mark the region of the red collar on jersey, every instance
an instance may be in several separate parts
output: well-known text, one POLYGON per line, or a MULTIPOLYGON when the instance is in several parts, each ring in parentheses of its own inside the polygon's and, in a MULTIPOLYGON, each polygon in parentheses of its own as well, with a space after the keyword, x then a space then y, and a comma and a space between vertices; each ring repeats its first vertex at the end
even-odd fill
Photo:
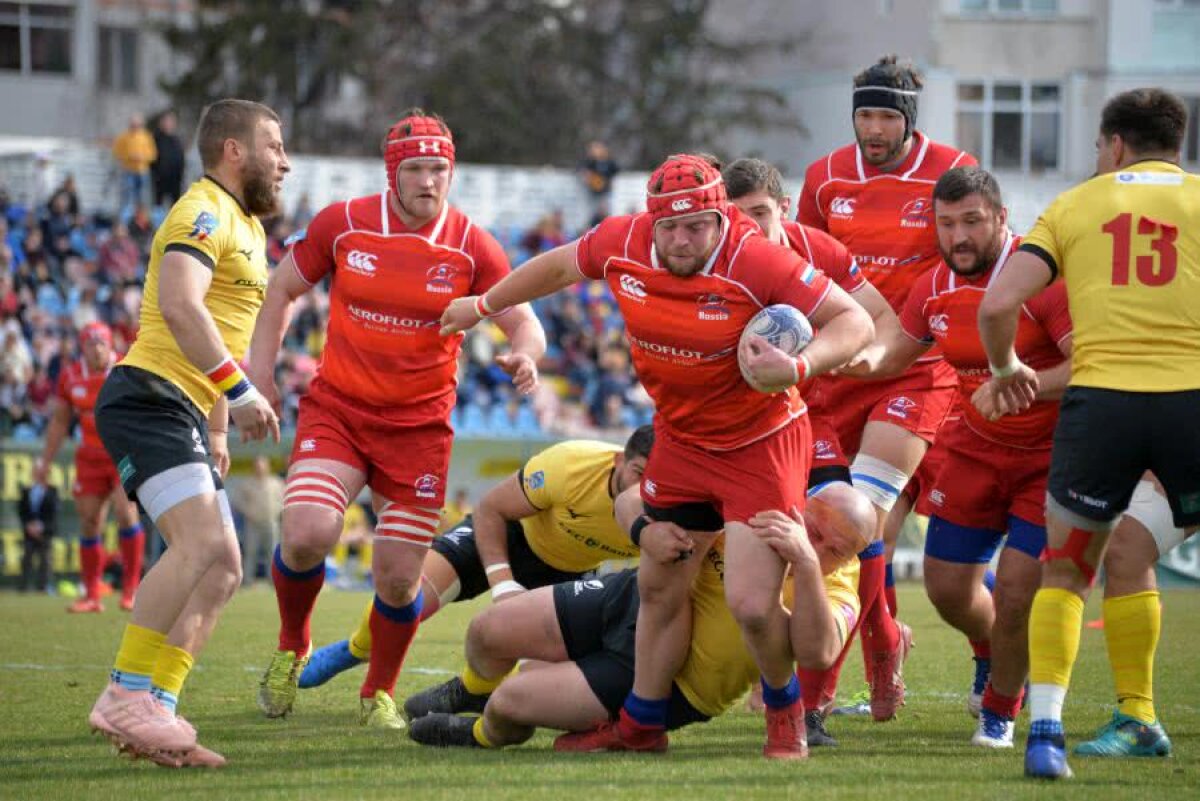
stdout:
POLYGON ((455 161, 455 150, 451 131, 440 119, 427 116, 409 116, 396 123, 389 131, 384 143, 384 155, 389 185, 393 193, 398 196, 396 173, 403 162, 412 159, 432 160, 446 163, 453 168, 455 161))
POLYGON ((724 214, 728 201, 725 187, 719 169, 704 158, 689 154, 680 154, 671 156, 651 174, 647 187, 647 208, 656 224, 664 220, 692 215, 699 212, 708 211, 724 214))

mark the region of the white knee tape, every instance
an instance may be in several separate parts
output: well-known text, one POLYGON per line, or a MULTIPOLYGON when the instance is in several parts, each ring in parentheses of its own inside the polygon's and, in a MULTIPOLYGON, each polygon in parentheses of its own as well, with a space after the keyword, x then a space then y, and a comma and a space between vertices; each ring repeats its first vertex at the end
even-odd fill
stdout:
POLYGON ((901 493, 910 480, 910 476, 885 461, 860 453, 855 458, 850 468, 851 477, 854 487, 868 497, 874 505, 885 512, 890 511, 897 501, 901 493))
POLYGON ((136 490, 137 497, 151 519, 157 522, 160 516, 175 506, 193 497, 207 493, 216 493, 216 488, 212 470, 207 464, 196 462, 170 468, 145 480, 136 490))
POLYGON ((1160 557, 1164 556, 1185 540, 1184 530, 1174 526, 1172 513, 1168 500, 1156 491, 1153 481, 1142 480, 1138 483, 1125 514, 1142 524, 1149 530, 1158 548, 1160 557))

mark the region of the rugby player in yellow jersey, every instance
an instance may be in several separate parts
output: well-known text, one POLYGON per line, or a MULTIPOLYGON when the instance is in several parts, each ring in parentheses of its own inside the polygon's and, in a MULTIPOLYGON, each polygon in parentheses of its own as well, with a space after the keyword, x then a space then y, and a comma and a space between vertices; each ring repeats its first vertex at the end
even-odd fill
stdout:
MULTIPOLYGON (((1200 376, 1200 178, 1179 168, 1180 150, 1187 125, 1187 109, 1177 97, 1160 89, 1136 89, 1113 97, 1103 109, 1097 143, 1097 176, 1059 196, 1045 211, 1001 275, 989 287, 979 313, 980 332, 1002 400, 1013 410, 1025 408, 1038 388, 1035 372, 1015 358, 1012 341, 1022 303, 1060 275, 1065 280, 1074 331, 1072 371, 1054 438, 1047 502, 1048 539, 1041 588, 1034 599, 1030 620, 1031 731, 1026 750, 1025 775, 1051 779, 1071 777, 1060 715, 1079 645, 1082 610, 1111 533, 1145 471, 1150 469, 1162 485, 1175 525, 1188 530, 1200 522, 1200 376)), ((1127 674, 1125 686, 1143 685, 1137 694, 1149 700, 1153 650, 1160 624, 1158 592, 1150 591, 1105 599, 1106 629, 1116 624, 1120 631, 1108 641, 1124 643, 1123 653, 1112 654, 1115 671, 1127 674)), ((1165 734, 1155 720, 1132 720, 1123 734, 1146 752, 1162 751, 1165 734)))
MULTIPOLYGON (((591 440, 564 441, 541 452, 482 497, 477 510, 435 541, 422 569, 425 604, 422 621, 447 604, 475 598, 490 589, 495 601, 525 590, 580 578, 606 560, 636 558, 639 550, 614 520, 613 498, 639 482, 654 441, 653 426, 636 428, 624 447, 591 440)), ((318 687, 340 673, 368 659, 371 646, 368 606, 352 638, 318 648, 300 676, 299 688, 318 687)), ((469 671, 406 701, 404 710, 411 718, 455 703, 480 711, 491 687, 469 671)))
POLYGON ((205 173, 172 208, 153 240, 137 339, 123 361, 112 369, 96 400, 95 418, 100 438, 115 463, 125 491, 152 518, 170 547, 141 582, 108 684, 90 713, 89 723, 123 750, 171 767, 224 764, 223 757, 197 744, 195 729, 174 711, 186 676, 242 577, 238 544, 222 479, 228 467, 227 428, 231 416, 245 441, 280 436, 276 415, 238 368, 250 340, 267 281, 265 235, 259 217, 275 214, 282 181, 289 168, 277 115, 265 105, 231 98, 208 106, 200 120, 196 141, 205 173))
MULTIPOLYGON (((592 730, 598 720, 613 720, 633 683, 634 633, 639 605, 636 570, 626 570, 596 579, 573 581, 537 590, 476 616, 470 627, 466 647, 468 662, 480 674, 503 680, 488 699, 482 718, 436 713, 412 720, 410 736, 422 745, 499 747, 527 741, 538 726, 576 732, 592 730), (519 659, 535 661, 506 679, 519 659)), ((774 549, 790 564, 794 579, 785 585, 784 599, 790 611, 790 635, 796 660, 803 668, 822 670, 835 661, 859 612, 857 558, 864 536, 853 527, 831 524, 858 510, 832 507, 817 496, 811 499, 804 513, 807 529, 779 511, 760 513, 749 521, 751 531, 774 549)), ((706 555, 691 590, 693 629, 687 657, 673 684, 666 725, 670 730, 721 715, 760 678, 724 596, 724 537, 720 536, 706 555)), ((687 535, 671 523, 651 523, 641 534, 646 556, 666 564, 680 556, 687 535)), ((576 751, 578 735, 569 733, 556 740, 555 750, 576 751)), ((867 499, 832 495, 829 500, 842 506, 856 502, 869 509, 867 499)))

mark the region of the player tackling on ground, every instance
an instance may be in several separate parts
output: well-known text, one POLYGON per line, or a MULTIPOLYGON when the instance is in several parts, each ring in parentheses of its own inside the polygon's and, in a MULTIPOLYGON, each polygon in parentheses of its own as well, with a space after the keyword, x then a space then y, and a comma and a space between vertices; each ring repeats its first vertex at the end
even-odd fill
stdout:
MULTIPOLYGON (((1147 468, 1161 481, 1177 527, 1200 525, 1200 372, 1200 322, 1195 299, 1200 296, 1200 180, 1179 168, 1180 150, 1187 125, 1186 108, 1177 97, 1160 89, 1136 89, 1113 97, 1103 108, 1097 142, 1097 176, 1059 196, 1042 215, 1006 269, 989 288, 979 311, 979 325, 1000 396, 1011 404, 1029 404, 1040 386, 1036 372, 1017 357, 1013 344, 1023 303, 1061 275, 1065 281, 1075 333, 1071 377, 1055 433, 1047 502, 1048 541, 1041 588, 1035 598, 1030 618, 1031 728, 1025 759, 1025 774, 1041 778, 1069 778, 1061 712, 1079 644, 1083 607, 1113 528, 1147 468)), ((1161 615, 1157 591, 1105 599, 1106 627, 1120 627, 1109 638, 1123 643, 1132 662, 1124 664, 1126 654, 1112 654, 1118 672, 1129 671, 1123 684, 1149 699, 1153 650, 1161 615)), ((1153 706, 1128 710, 1133 735, 1151 739, 1162 732, 1155 720, 1141 719, 1153 706)))

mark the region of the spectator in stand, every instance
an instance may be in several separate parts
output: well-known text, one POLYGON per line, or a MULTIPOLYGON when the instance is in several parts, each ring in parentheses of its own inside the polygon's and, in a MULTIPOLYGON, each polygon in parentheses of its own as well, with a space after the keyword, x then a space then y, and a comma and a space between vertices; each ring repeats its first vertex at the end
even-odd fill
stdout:
POLYGON ((137 244, 143 261, 148 261, 150 249, 156 230, 151 217, 149 209, 144 203, 139 203, 134 208, 132 216, 128 221, 129 234, 137 244))
POLYGON ((112 154, 120 173, 121 184, 120 195, 120 215, 123 219, 128 216, 138 204, 144 202, 148 175, 150 166, 156 159, 157 153, 153 136, 146 128, 143 116, 135 113, 130 119, 128 128, 113 139, 112 154))
POLYGON ((63 192, 57 192, 52 196, 41 224, 44 245, 53 263, 53 267, 60 267, 62 262, 73 252, 72 233, 75 228, 75 216, 70 213, 70 196, 63 192))
POLYGON ((185 162, 185 151, 183 143, 177 133, 177 116, 173 110, 167 110, 160 115, 154 128, 153 137, 155 157, 150 166, 153 189, 153 205, 162 209, 169 209, 181 196, 185 162))
POLYGON ((141 252, 137 244, 130 235, 128 227, 125 223, 118 220, 114 225, 109 236, 100 247, 98 262, 100 278, 103 283, 121 283, 138 281, 142 278, 144 267, 141 252))
POLYGON ((243 517, 242 540, 243 588, 255 584, 259 564, 266 564, 279 539, 284 490, 284 481, 271 470, 270 459, 263 454, 255 458, 253 475, 236 481, 230 499, 234 507, 243 517))
POLYGON ((52 208, 60 197, 64 199, 66 213, 72 218, 73 224, 78 225, 82 224, 81 210, 76 183, 73 175, 67 175, 63 182, 48 198, 47 205, 52 208))
POLYGON ((439 534, 444 534, 462 522, 472 512, 467 489, 459 487, 447 501, 441 512, 441 521, 439 527, 439 534))
POLYGON ((561 209, 556 209, 550 213, 543 215, 534 226, 522 238, 520 244, 523 254, 529 257, 548 251, 565 244, 567 240, 563 227, 563 217, 561 209))
POLYGON ((52 541, 57 532, 58 497, 56 488, 46 484, 37 483, 22 488, 18 502, 18 516, 22 527, 23 537, 22 574, 20 590, 25 593, 31 586, 40 591, 49 591, 51 587, 52 567, 52 541), (35 560, 39 564, 35 573, 34 564, 35 560))
POLYGON ((580 173, 591 204, 591 220, 589 227, 598 223, 611 207, 611 198, 614 178, 620 171, 619 165, 612 159, 607 144, 597 140, 589 143, 586 155, 580 165, 580 173))

